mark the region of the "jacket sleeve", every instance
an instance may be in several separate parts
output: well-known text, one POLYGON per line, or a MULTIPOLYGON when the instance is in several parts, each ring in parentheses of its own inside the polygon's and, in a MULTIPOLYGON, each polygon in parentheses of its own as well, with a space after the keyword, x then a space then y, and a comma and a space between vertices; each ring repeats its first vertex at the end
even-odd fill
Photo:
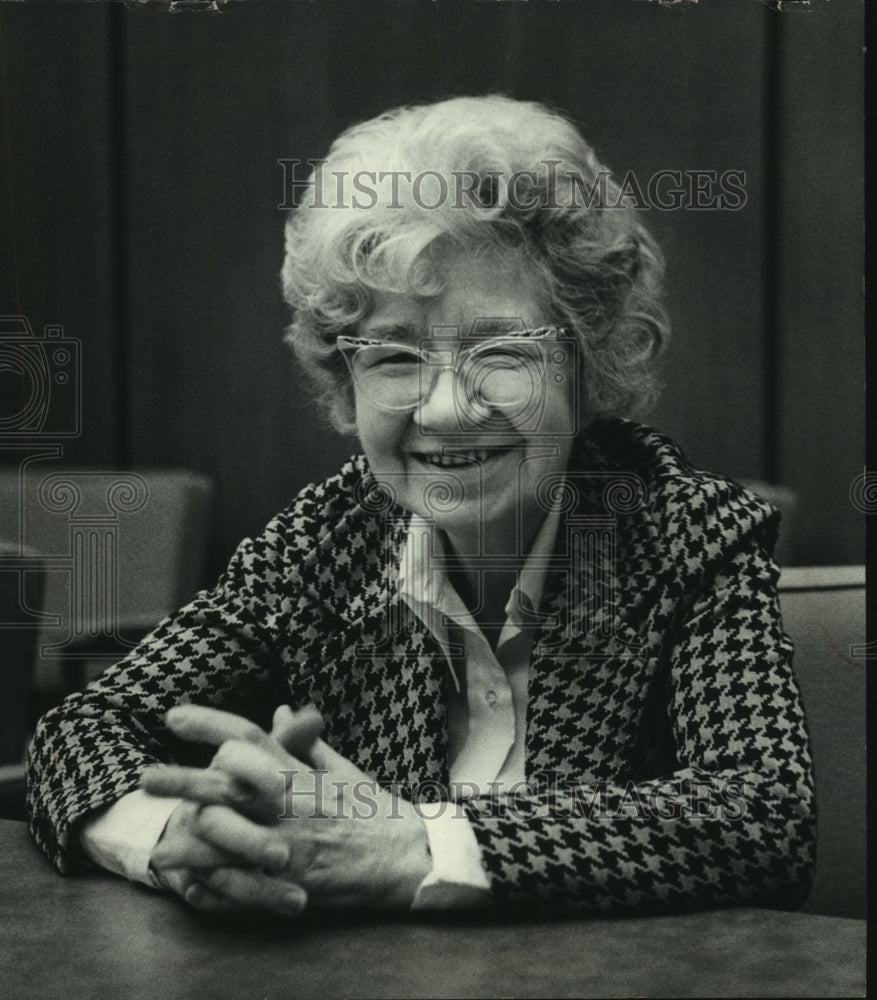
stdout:
POLYGON ((86 817, 138 787, 143 768, 155 762, 206 763, 210 758, 206 747, 193 747, 175 739, 164 723, 164 714, 173 705, 190 702, 231 710, 265 724, 279 699, 276 632, 281 628, 291 586, 280 517, 256 540, 244 540, 215 588, 202 592, 179 612, 163 621, 135 650, 82 691, 72 695, 40 720, 27 756, 28 811, 32 836, 62 874, 72 870, 83 860, 76 826, 86 817))
POLYGON ((495 906, 600 913, 618 913, 742 904, 791 906, 800 904, 809 892, 815 859, 815 816, 813 779, 805 721, 791 664, 792 646, 782 629, 776 591, 777 571, 754 531, 701 589, 670 644, 667 706, 675 747, 676 767, 650 780, 553 786, 543 782, 503 805, 481 799, 468 809, 491 881, 495 906))

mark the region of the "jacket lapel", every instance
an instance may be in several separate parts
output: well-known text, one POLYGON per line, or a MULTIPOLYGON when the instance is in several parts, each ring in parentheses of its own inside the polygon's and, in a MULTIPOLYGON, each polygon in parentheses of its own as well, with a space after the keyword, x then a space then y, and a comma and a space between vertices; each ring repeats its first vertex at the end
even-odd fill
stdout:
MULTIPOLYGON (((327 550, 315 563, 327 568, 310 593, 325 607, 322 625, 322 666, 311 687, 312 695, 333 727, 324 734, 327 741, 380 783, 400 782, 409 789, 429 781, 447 788, 446 660, 437 642, 397 595, 399 561, 409 517, 397 507, 374 511, 361 501, 345 516, 324 544, 327 550)), ((429 790, 421 790, 422 797, 430 798, 429 790)))
POLYGON ((567 478, 575 487, 578 503, 565 513, 555 551, 554 570, 549 576, 542 608, 546 622, 536 639, 530 664, 526 753, 529 779, 543 771, 558 770, 569 781, 610 780, 630 769, 646 692, 657 667, 656 649, 628 622, 627 615, 637 604, 628 561, 640 554, 649 527, 642 513, 641 480, 622 472, 602 468, 594 457, 581 455, 567 478), (619 509, 619 492, 627 509, 619 509))

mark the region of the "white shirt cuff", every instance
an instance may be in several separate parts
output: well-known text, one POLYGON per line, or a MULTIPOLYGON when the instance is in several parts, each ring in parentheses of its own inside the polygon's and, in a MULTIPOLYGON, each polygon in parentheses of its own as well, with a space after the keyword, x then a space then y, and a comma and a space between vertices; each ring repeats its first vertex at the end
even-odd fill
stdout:
POLYGON ((154 888, 159 888, 149 871, 149 860, 153 849, 159 840, 173 811, 182 800, 177 798, 157 797, 139 789, 124 796, 114 804, 85 823, 80 832, 80 842, 88 857, 102 868, 154 888))
POLYGON ((411 907, 412 910, 452 909, 467 908, 486 904, 490 883, 482 861, 481 851, 469 820, 459 803, 445 801, 433 803, 419 803, 418 810, 426 826, 429 848, 433 864, 432 870, 420 884, 411 907))

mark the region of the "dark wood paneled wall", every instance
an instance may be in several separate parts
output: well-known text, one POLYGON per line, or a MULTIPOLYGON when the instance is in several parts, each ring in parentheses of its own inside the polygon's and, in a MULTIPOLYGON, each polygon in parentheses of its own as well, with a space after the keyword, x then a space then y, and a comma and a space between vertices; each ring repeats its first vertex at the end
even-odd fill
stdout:
POLYGON ((862 48, 861 5, 854 2, 838 4, 835 18, 821 30, 814 18, 781 19, 780 51, 781 61, 779 135, 779 243, 777 257, 777 344, 776 379, 780 478, 800 493, 803 561, 832 562, 836 554, 863 552, 864 517, 850 502, 850 485, 863 471, 865 447, 864 316, 864 105, 864 54, 862 48))
POLYGON ((674 339, 666 363, 666 391, 650 422, 677 437, 697 464, 735 477, 776 478, 801 494, 801 562, 844 563, 862 559, 862 522, 847 493, 863 462, 861 326, 861 6, 854 0, 817 0, 806 14, 778 13, 765 4, 704 1, 696 6, 594 1, 580 4, 450 3, 231 4, 214 16, 90 4, 0 4, 5 135, 0 150, 0 313, 25 312, 36 328, 55 321, 84 344, 84 431, 66 450, 72 461, 124 465, 184 465, 212 474, 219 487, 213 565, 221 566, 241 535, 254 532, 305 483, 330 473, 355 446, 318 424, 279 338, 287 317, 279 292, 284 193, 278 158, 321 156, 339 129, 395 104, 494 90, 555 104, 572 114, 608 165, 644 178, 661 169, 745 170, 748 201, 740 211, 649 211, 649 222, 666 251, 674 339))

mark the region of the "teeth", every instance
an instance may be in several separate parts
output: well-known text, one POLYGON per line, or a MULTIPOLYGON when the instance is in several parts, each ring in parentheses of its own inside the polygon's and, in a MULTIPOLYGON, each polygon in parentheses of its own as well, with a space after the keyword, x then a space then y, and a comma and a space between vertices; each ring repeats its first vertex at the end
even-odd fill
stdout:
POLYGON ((431 464, 444 467, 450 467, 483 462, 487 459, 489 452, 483 448, 478 450, 470 450, 464 453, 459 453, 452 455, 437 453, 426 454, 422 457, 431 464))

